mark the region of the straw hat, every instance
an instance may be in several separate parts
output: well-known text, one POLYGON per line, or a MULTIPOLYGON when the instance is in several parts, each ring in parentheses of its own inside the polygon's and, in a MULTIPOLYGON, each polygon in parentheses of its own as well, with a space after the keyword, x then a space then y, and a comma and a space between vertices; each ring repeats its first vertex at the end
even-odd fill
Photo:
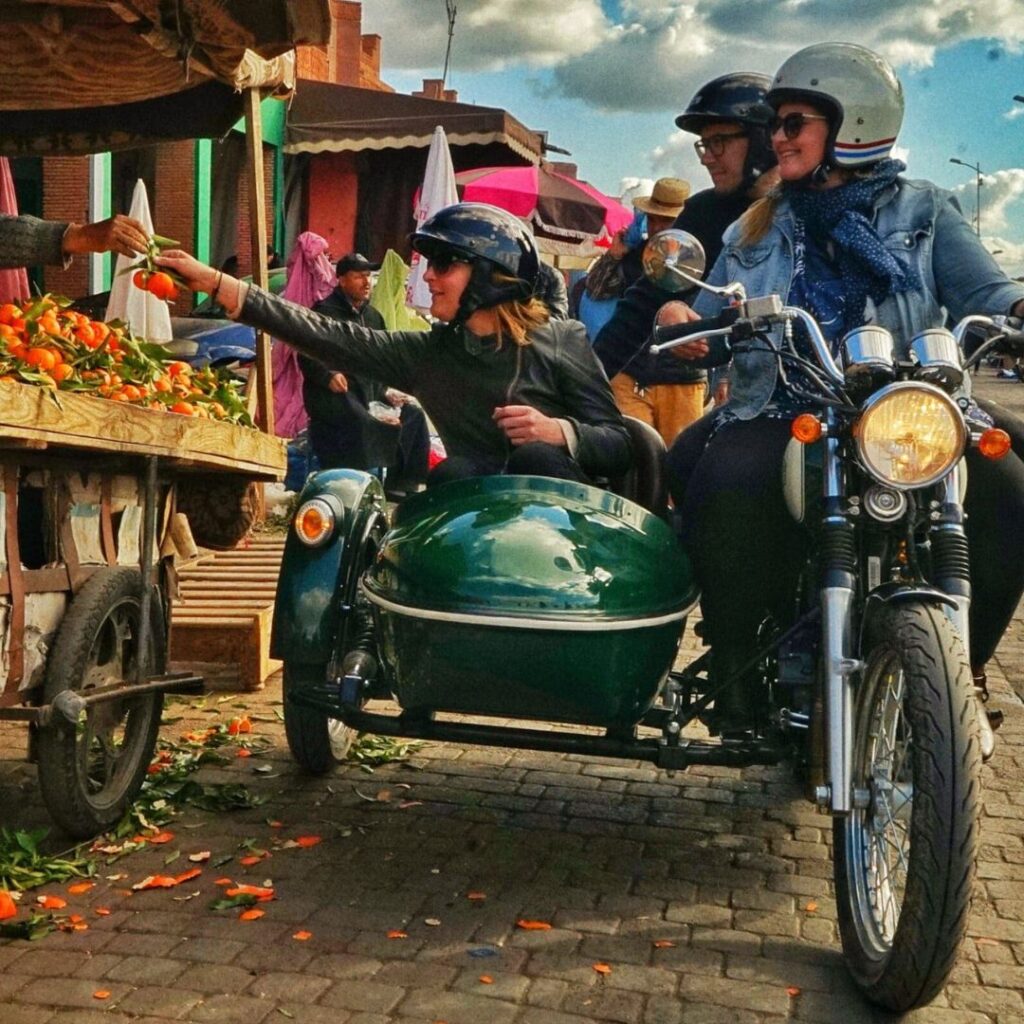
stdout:
POLYGON ((668 177, 659 179, 655 182, 651 196, 634 199, 633 206, 644 213, 665 217, 675 217, 680 214, 691 191, 690 183, 681 179, 668 177))

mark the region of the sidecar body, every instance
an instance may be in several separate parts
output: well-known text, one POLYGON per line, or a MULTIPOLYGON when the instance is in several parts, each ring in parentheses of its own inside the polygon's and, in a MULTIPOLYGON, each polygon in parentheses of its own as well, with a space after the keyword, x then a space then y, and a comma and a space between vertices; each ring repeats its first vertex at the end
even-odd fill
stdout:
POLYGON ((339 538, 321 548, 305 548, 292 531, 286 548, 275 616, 274 651, 288 663, 325 664, 327 677, 312 694, 290 693, 290 697, 344 720, 353 695, 344 693, 341 664, 354 642, 369 648, 379 667, 375 693, 383 686, 409 715, 445 712, 603 726, 611 730, 627 729, 645 717, 672 665, 687 613, 698 599, 690 568, 664 521, 623 497, 587 485, 539 477, 482 477, 441 486, 407 499, 371 546, 369 523, 382 514, 377 482, 348 470, 313 477, 302 498, 329 497, 338 507, 339 538), (361 613, 367 618, 356 639, 344 619, 361 613), (316 622, 309 621, 311 592, 318 594, 316 622), (324 593, 328 579, 341 599, 324 593))

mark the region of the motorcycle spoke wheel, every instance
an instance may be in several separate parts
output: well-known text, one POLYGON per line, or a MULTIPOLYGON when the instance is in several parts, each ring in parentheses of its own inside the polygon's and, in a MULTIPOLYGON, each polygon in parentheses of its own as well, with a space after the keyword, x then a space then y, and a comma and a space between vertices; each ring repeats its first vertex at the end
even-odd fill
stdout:
MULTIPOLYGON (((162 706, 161 694, 146 694, 99 703, 87 708, 75 724, 55 721, 39 732, 39 776, 42 793, 50 813, 62 828, 76 838, 88 838, 117 824, 138 792, 154 750, 162 706)), ((138 646, 141 604, 141 576, 131 568, 112 568, 99 570, 73 599, 49 655, 45 684, 45 699, 48 703, 69 688, 82 695, 134 679, 140 656, 138 646)), ((163 633, 156 614, 143 664, 143 675, 153 674, 162 665, 163 633)))
POLYGON ((837 909, 845 956, 854 979, 871 1001, 900 1013, 929 1002, 945 983, 966 928, 977 846, 980 756, 967 661, 960 638, 938 608, 909 603, 883 609, 870 624, 864 644, 865 667, 859 685, 854 727, 854 809, 834 822, 837 909))

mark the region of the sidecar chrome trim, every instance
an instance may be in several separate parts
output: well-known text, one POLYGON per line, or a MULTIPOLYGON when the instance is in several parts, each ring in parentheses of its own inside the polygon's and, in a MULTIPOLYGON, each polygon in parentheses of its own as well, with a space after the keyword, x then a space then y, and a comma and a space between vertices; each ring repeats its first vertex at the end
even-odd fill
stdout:
POLYGON ((413 618, 442 622, 494 627, 571 632, 594 632, 612 629, 628 630, 648 628, 682 620, 698 604, 696 599, 684 608, 664 615, 641 618, 622 619, 607 617, 590 620, 557 619, 550 617, 517 616, 440 611, 413 607, 391 601, 374 593, 361 580, 360 589, 368 601, 387 611, 413 618))

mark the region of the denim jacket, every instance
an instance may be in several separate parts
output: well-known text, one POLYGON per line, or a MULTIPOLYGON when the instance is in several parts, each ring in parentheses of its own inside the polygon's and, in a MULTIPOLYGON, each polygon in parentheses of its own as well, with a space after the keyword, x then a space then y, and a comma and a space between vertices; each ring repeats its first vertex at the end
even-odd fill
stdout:
MULTIPOLYGON (((1024 284, 1008 280, 962 216, 952 194, 928 182, 900 179, 879 195, 875 203, 873 223, 885 246, 901 261, 910 265, 916 275, 917 286, 885 298, 877 307, 868 299, 864 323, 877 323, 889 329, 895 337, 898 357, 906 358, 911 338, 924 329, 945 325, 947 314, 956 321, 968 314, 1007 314, 1024 295, 1024 284)), ((787 201, 781 200, 772 226, 762 239, 747 245, 741 244, 738 221, 725 232, 723 250, 706 280, 715 286, 739 280, 751 297, 777 293, 786 301, 791 286, 794 267, 794 218, 787 201)), ((752 419, 763 411, 774 391, 778 367, 774 356, 766 352, 738 352, 732 363, 730 409, 738 419, 752 419)), ((692 306, 701 317, 716 316, 726 301, 703 291, 692 306)), ((697 365, 716 366, 729 360, 724 345, 712 342, 708 356, 697 365)), ((774 341, 779 344, 782 328, 776 328, 774 341)))

